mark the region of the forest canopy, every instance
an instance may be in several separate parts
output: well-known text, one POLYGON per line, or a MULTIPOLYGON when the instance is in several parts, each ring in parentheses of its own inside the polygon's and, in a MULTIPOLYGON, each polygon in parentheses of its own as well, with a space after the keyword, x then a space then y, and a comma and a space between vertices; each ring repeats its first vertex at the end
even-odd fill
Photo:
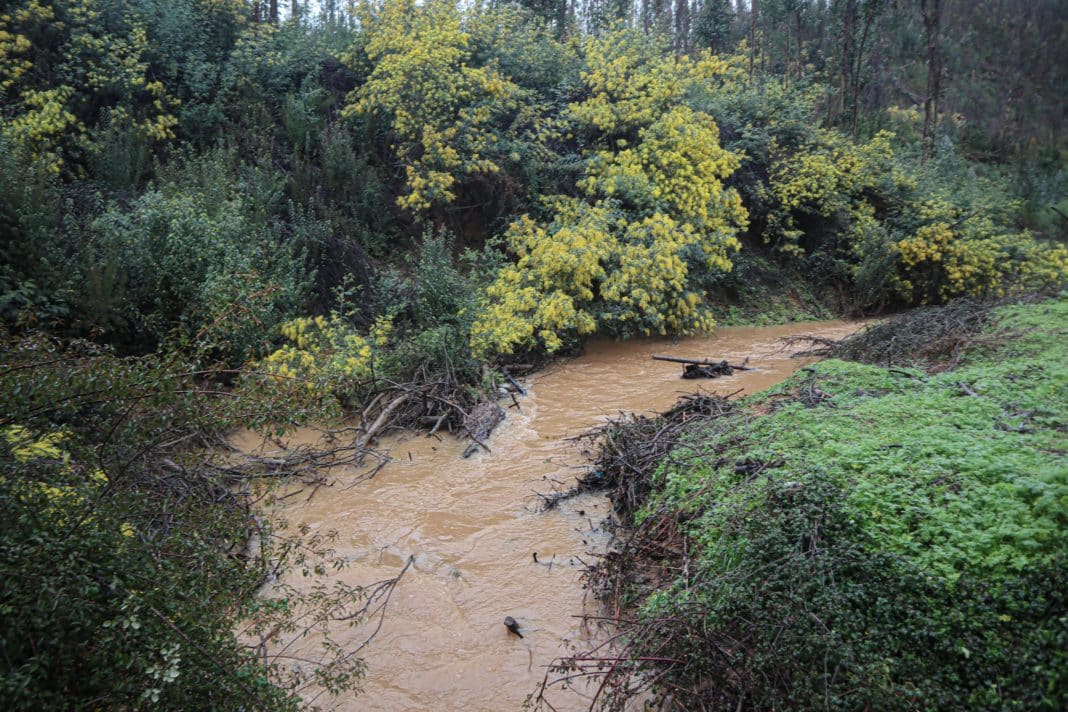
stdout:
POLYGON ((22 0, 0 15, 0 157, 5 165, 0 307, 9 326, 46 322, 65 334, 90 335, 132 352, 201 344, 213 329, 211 356, 235 365, 270 354, 286 321, 334 312, 344 284, 359 293, 346 313, 357 329, 396 316, 398 338, 419 320, 406 300, 414 288, 401 256, 417 254, 424 232, 448 233, 454 258, 469 249, 474 270, 456 265, 474 301, 462 320, 464 350, 485 358, 527 351, 555 351, 589 334, 676 334, 707 330, 747 280, 732 267, 759 257, 804 274, 842 310, 858 312, 1050 284, 1064 276, 1064 76, 1036 54, 1063 52, 1064 11, 1057 3, 872 2, 457 4, 446 0, 306 3, 124 0, 22 0), (221 317, 236 303, 256 314, 256 327, 221 317), (1003 80, 1007 66, 994 47, 1016 61, 1013 86, 1003 80), (991 21, 999 16, 1020 32, 1005 33, 991 21))

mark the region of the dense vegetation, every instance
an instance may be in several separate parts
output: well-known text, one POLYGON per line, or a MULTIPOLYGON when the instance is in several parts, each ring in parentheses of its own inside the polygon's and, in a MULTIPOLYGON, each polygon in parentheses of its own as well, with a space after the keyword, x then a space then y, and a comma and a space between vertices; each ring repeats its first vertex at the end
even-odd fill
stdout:
MULTIPOLYGON (((843 0, 839 2, 532 2, 459 5, 448 0, 290 3, 237 0, 11 0, 0 7, 0 465, 2 599, 5 620, 0 687, 17 704, 202 707, 291 706, 299 683, 231 634, 235 619, 252 620, 262 633, 295 610, 250 611, 259 573, 232 552, 254 527, 250 512, 202 457, 202 446, 237 424, 284 425, 372 402, 384 382, 446 383, 472 404, 490 365, 575 349, 587 335, 683 334, 735 319, 771 320, 813 313, 861 313, 969 296, 996 296, 1060 283, 1066 275, 1066 12, 1062 2, 843 0)), ((359 671, 354 660, 323 668, 329 687, 353 684, 359 671)), ((304 603, 327 609, 356 603, 355 591, 304 603)))
POLYGON ((737 407, 712 411, 673 431, 669 421, 622 423, 614 427, 608 447, 637 452, 667 431, 675 436, 660 460, 644 470, 607 471, 617 482, 617 503, 634 517, 634 536, 602 571, 610 597, 638 610, 638 619, 624 626, 630 647, 612 673, 605 702, 618 702, 652 680, 682 708, 832 709, 1063 709, 1068 691, 1068 602, 1065 598, 1068 544, 1068 473, 1063 458, 1068 379, 1064 371, 1068 299, 997 309, 971 304, 952 313, 940 330, 937 311, 886 325, 851 352, 884 365, 827 360, 737 407), (940 347, 926 350, 924 361, 933 371, 885 363, 893 338, 915 338, 940 347), (636 511, 620 495, 646 488, 636 511))
POLYGON ((41 325, 65 336, 89 336, 133 353, 177 349, 236 367, 271 353, 285 322, 344 310, 343 321, 364 333, 377 319, 390 321, 392 346, 429 327, 450 327, 458 359, 560 348, 586 334, 682 333, 708 329, 752 278, 746 267, 770 257, 776 271, 798 271, 839 310, 867 310, 1050 283, 1065 274, 1065 248, 1044 242, 1064 233, 1064 137, 1057 129, 1065 83, 1054 62, 1030 58, 1039 49, 1058 51, 1065 20, 1056 3, 1033 3, 1015 19, 1030 31, 1008 41, 979 7, 942 17, 939 3, 753 3, 749 10, 709 1, 688 14, 687 4, 599 5, 523 8, 507 5, 462 10, 448 1, 359 3, 346 12, 329 3, 321 15, 302 4, 128 0, 22 0, 0 15, 0 153, 3 199, 0 308, 10 329, 41 325), (469 249, 470 260, 449 278, 470 295, 471 304, 422 302, 406 255, 419 255, 422 236, 449 241, 448 261, 469 249), (963 102, 994 102, 1001 90, 972 38, 978 34, 1018 56, 1036 93, 995 126, 988 111, 967 112, 963 102))

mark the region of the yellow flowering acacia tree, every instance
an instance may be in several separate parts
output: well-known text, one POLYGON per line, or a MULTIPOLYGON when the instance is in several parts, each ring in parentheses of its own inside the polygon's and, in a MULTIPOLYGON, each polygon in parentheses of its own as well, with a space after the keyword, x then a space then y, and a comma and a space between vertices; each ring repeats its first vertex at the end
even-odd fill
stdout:
POLYGON ((800 256, 804 253, 800 240, 804 233, 800 226, 804 218, 811 217, 825 220, 842 213, 860 219, 871 212, 867 198, 888 180, 900 186, 907 184, 908 179, 893 167, 892 133, 882 131, 865 144, 858 144, 833 130, 817 131, 814 143, 797 150, 779 152, 773 162, 769 185, 774 207, 769 214, 764 238, 779 251, 800 256))
POLYGON ((600 38, 588 37, 583 47, 585 70, 580 74, 587 94, 582 101, 572 103, 568 110, 580 128, 584 126, 607 135, 617 134, 652 123, 681 100, 685 89, 687 60, 678 60, 659 51, 656 45, 624 30, 618 30, 600 38))
POLYGON ((952 188, 937 186, 937 177, 926 176, 926 185, 920 186, 921 174, 895 158, 892 134, 883 131, 865 143, 856 143, 834 131, 819 131, 812 142, 793 151, 782 151, 772 165, 768 191, 773 200, 764 236, 779 252, 808 260, 821 251, 824 264, 835 261, 840 273, 835 276, 853 283, 864 306, 897 297, 911 303, 934 303, 961 296, 999 296, 1014 288, 1034 289, 1057 283, 1066 278, 1066 249, 1062 246, 1048 246, 1035 241, 1030 233, 1007 228, 1019 206, 987 195, 987 205, 969 205, 965 197, 951 195, 952 188))
POLYGON ((1003 296, 1011 288, 1035 289, 1060 283, 1068 278, 1068 249, 1063 245, 1048 246, 1035 241, 1029 232, 1010 232, 986 215, 966 214, 946 199, 925 200, 917 206, 921 224, 912 234, 896 243, 900 258, 902 295, 913 302, 922 304, 943 301, 960 296, 1003 296))
POLYGON ((631 148, 625 139, 617 139, 617 150, 601 150, 593 157, 579 186, 592 198, 617 198, 642 213, 664 212, 684 220, 697 229, 712 233, 731 233, 738 222, 744 221, 745 212, 738 192, 723 188, 722 181, 739 166, 739 157, 720 148, 718 130, 712 118, 683 105, 677 105, 666 111, 655 121, 639 130, 637 144, 631 148))
POLYGON ((361 2, 358 16, 367 33, 361 46, 340 58, 351 66, 359 63, 362 51, 374 66, 366 82, 352 93, 342 115, 379 112, 389 119, 394 138, 392 148, 405 169, 406 192, 396 200, 400 206, 417 213, 454 201, 458 184, 466 174, 494 174, 501 169, 493 156, 497 139, 493 121, 503 112, 518 108, 519 88, 492 66, 470 67, 471 55, 470 37, 462 25, 460 12, 452 0, 431 0, 418 4, 411 0, 385 0, 381 3, 361 2))
POLYGON ((374 375, 376 361, 388 345, 393 328, 392 317, 379 316, 367 335, 361 334, 337 313, 328 317, 323 316, 298 318, 282 325, 281 332, 287 343, 268 356, 261 364, 264 371, 283 379, 295 379, 305 382, 307 389, 320 396, 337 395, 343 397, 354 394, 361 382, 368 380, 374 375))
POLYGON ((588 334, 597 330, 597 321, 592 309, 596 290, 607 275, 606 265, 617 250, 618 244, 612 233, 612 215, 604 205, 592 206, 576 199, 558 198, 554 206, 556 218, 544 227, 527 215, 511 225, 506 234, 508 245, 518 258, 515 264, 503 267, 492 284, 487 288, 484 303, 472 328, 472 347, 477 354, 511 353, 518 348, 531 348, 540 343, 551 353, 563 345, 562 335, 569 333, 588 334))
POLYGON ((675 59, 653 51, 648 41, 629 31, 617 31, 603 38, 586 40, 583 97, 569 106, 567 118, 574 134, 589 137, 585 168, 576 185, 577 197, 556 197, 546 201, 548 217, 543 223, 527 214, 511 226, 504 236, 517 261, 501 270, 484 295, 482 309, 472 328, 472 345, 478 355, 506 354, 528 349, 559 350, 568 337, 602 330, 619 334, 685 333, 710 330, 714 323, 704 296, 693 278, 702 272, 731 270, 730 253, 740 247, 736 234, 748 217, 737 192, 722 183, 739 166, 739 157, 721 148, 714 118, 685 104, 685 95, 695 82, 710 81, 728 67, 711 56, 675 59))
POLYGON ((22 0, 0 14, 0 93, 3 109, 1 131, 31 158, 56 174, 63 170, 65 159, 103 148, 94 131, 98 125, 133 132, 149 142, 173 139, 177 119, 172 112, 178 102, 167 91, 162 82, 152 79, 147 57, 150 47, 145 26, 132 5, 119 2, 95 2, 91 0, 22 0))

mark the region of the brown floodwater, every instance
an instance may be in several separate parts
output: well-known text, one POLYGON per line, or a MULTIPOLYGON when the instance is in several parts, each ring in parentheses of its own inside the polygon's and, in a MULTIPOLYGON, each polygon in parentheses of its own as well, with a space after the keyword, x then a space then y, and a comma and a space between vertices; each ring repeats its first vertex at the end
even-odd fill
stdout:
MULTIPOLYGON (((858 323, 830 321, 770 327, 721 328, 714 336, 671 340, 599 341, 590 343, 582 356, 558 363, 524 380, 527 391, 487 443, 492 450, 461 459, 464 442, 415 434, 385 438, 380 444, 394 459, 372 479, 349 487, 357 473, 338 468, 308 502, 303 495, 284 500, 283 512, 290 525, 306 524, 314 531, 338 531, 337 550, 351 564, 335 576, 350 584, 367 584, 396 576, 410 556, 414 561, 392 594, 381 630, 362 654, 367 666, 361 694, 316 699, 316 705, 339 710, 461 710, 468 712, 519 710, 554 659, 590 642, 578 616, 595 605, 585 600, 582 573, 603 549, 609 536, 599 527, 611 511, 606 498, 594 494, 574 498, 547 512, 540 512, 538 492, 567 489, 583 471, 584 461, 570 438, 623 411, 649 413, 667 409, 680 395, 702 389, 720 394, 756 392, 777 383, 811 360, 789 358, 781 337, 803 334, 838 339, 856 330, 858 323), (653 354, 748 361, 756 369, 713 380, 680 380, 681 365, 651 360, 653 354), (501 622, 509 614, 519 622, 524 638, 512 636, 501 622)), ((550 698, 559 710, 587 709, 593 689, 554 690, 550 698)), ((352 648, 366 640, 368 628, 339 626, 332 637, 352 648)), ((313 442, 320 434, 311 428, 291 435, 290 444, 313 442)), ((259 440, 247 433, 235 439, 239 447, 253 449, 259 440)), ((308 639, 289 649, 295 654, 316 644, 308 639)))

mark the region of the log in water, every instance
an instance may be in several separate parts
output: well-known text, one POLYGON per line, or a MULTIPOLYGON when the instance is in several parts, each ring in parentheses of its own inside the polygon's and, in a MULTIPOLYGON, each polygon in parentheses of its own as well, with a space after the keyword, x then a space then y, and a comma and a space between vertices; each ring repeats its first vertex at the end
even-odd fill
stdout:
MULTIPOLYGON (((583 460, 566 439, 622 411, 652 412, 667 409, 681 394, 701 388, 714 393, 753 392, 773 385, 813 359, 790 360, 779 338, 803 333, 838 339, 856 330, 856 323, 826 322, 763 328, 724 328, 713 337, 684 339, 673 347, 669 339, 591 343, 583 356, 556 365, 523 381, 529 395, 520 399, 521 413, 513 408, 487 442, 493 452, 480 452, 466 461, 459 456, 466 445, 447 436, 410 435, 383 439, 395 459, 372 479, 345 490, 354 473, 341 470, 331 473, 334 486, 321 488, 308 503, 303 495, 283 500, 290 524, 340 532, 337 547, 352 564, 338 575, 350 584, 366 584, 395 576, 411 555, 415 561, 394 592, 381 632, 362 654, 368 664, 363 694, 331 701, 319 696, 316 705, 344 710, 463 710, 467 712, 519 710, 554 658, 567 653, 568 642, 585 643, 588 635, 576 617, 584 612, 583 563, 593 561, 608 539, 598 525, 611 511, 604 497, 590 495, 568 500, 550 512, 540 513, 538 493, 567 488, 582 471, 583 460), (738 364, 747 357, 759 369, 696 384, 679 381, 677 372, 649 359, 652 354, 682 354, 713 353, 738 364), (521 622, 522 640, 501 623, 507 615, 521 622)), ((560 710, 585 710, 593 690, 555 691, 552 703, 560 710)), ((367 632, 339 625, 334 638, 344 644, 359 645, 367 632)), ((309 428, 290 437, 291 444, 313 442, 320 434, 309 428)), ((256 448, 260 439, 246 433, 237 441, 244 449, 256 448)), ((314 650, 313 640, 294 644, 289 653, 314 650)), ((314 581, 293 578, 293 586, 310 587, 314 581)))

